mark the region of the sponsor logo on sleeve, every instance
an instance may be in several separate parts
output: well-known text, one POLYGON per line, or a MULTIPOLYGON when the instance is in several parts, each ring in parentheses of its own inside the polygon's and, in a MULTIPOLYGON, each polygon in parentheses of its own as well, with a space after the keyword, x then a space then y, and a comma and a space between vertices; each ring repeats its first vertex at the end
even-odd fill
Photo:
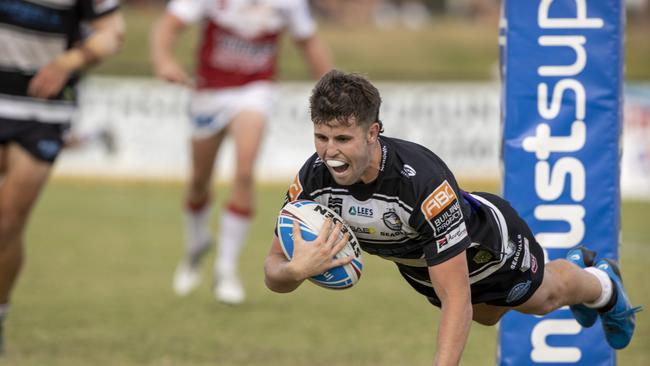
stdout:
POLYGON ((446 233, 444 237, 436 241, 438 253, 450 248, 463 240, 467 235, 467 231, 465 222, 460 222, 462 223, 455 228, 446 233))
POLYGON ((455 193, 447 181, 444 181, 441 185, 436 188, 423 202, 421 206, 421 210, 428 222, 432 227, 436 236, 440 236, 464 222, 462 210, 455 193))
POLYGON ((295 201, 300 195, 303 191, 303 188, 301 184, 299 179, 299 175, 297 174, 294 179, 294 180, 290 186, 288 192, 290 201, 295 201))

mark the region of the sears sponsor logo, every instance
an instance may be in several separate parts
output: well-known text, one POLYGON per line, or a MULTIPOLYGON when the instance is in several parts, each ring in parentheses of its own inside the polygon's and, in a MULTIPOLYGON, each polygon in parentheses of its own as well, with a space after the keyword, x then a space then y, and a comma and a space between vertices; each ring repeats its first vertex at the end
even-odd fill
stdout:
POLYGON ((463 240, 463 239, 467 237, 467 231, 466 226, 463 221, 460 225, 449 232, 442 238, 436 241, 438 250, 438 254, 439 253, 452 247, 463 240))
POLYGON ((520 299, 528 292, 531 286, 532 281, 528 280, 529 281, 519 283, 512 287, 506 299, 506 303, 511 303, 520 299))
POLYGON ((373 209, 371 208, 360 206, 350 206, 349 210, 348 208, 348 213, 353 216, 357 216, 368 217, 370 218, 373 217, 373 209))

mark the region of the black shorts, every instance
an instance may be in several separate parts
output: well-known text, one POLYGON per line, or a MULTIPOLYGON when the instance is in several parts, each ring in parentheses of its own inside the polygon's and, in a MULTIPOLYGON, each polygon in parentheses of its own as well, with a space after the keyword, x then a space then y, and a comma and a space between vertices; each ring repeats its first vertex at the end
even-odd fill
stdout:
MULTIPOLYGON (((482 197, 494 205, 502 214, 506 222, 511 249, 502 267, 482 280, 471 284, 472 304, 484 303, 499 306, 514 307, 525 303, 541 285, 544 275, 544 250, 536 241, 529 227, 507 201, 500 197, 495 195, 481 192, 472 194, 482 197)), ((429 296, 429 300, 433 305, 440 306, 440 300, 435 296, 429 296)), ((474 254, 467 251, 468 262, 474 254)))
POLYGON ((4 145, 10 142, 15 142, 26 150, 37 159, 49 163, 53 163, 56 159, 63 147, 63 136, 65 132, 69 127, 69 124, 51 123, 44 123, 33 121, 24 121, 7 119, 0 117, 0 145, 4 145))

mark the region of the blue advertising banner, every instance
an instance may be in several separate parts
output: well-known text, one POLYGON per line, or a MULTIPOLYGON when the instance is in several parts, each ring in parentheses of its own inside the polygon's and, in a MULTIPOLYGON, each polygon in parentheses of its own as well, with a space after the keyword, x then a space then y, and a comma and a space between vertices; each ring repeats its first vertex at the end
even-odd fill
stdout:
MULTIPOLYGON (((545 249, 548 259, 564 258, 569 248, 582 244, 598 252, 600 257, 618 258, 618 247, 620 223, 620 142, 622 114, 623 16, 623 2, 619 0, 506 0, 504 8, 505 39, 502 46, 504 67, 504 125, 503 132, 504 194, 531 227, 538 241, 545 249)), ((567 307, 543 317, 528 316, 512 312, 502 319, 500 328, 499 365, 615 365, 615 353, 606 343, 600 322, 588 329, 583 329, 573 318, 567 307)))

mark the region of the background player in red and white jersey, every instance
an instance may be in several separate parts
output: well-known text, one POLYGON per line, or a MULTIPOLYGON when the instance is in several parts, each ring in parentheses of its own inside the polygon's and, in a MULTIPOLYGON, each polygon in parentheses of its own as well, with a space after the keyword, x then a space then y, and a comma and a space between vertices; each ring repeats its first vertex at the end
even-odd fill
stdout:
POLYGON ((281 34, 289 32, 309 66, 314 78, 318 78, 331 68, 330 54, 316 34, 316 25, 310 14, 307 0, 171 0, 165 13, 155 26, 152 36, 152 60, 156 75, 161 79, 195 88, 190 104, 190 114, 192 122, 192 170, 185 201, 185 255, 176 269, 173 286, 176 293, 181 296, 190 292, 199 284, 199 261, 210 246, 212 241, 209 225, 211 206, 211 185, 214 163, 224 137, 229 133, 235 142, 236 158, 233 187, 221 217, 217 259, 215 265, 215 295, 218 300, 233 304, 241 303, 244 299, 244 292, 237 274, 238 257, 248 232, 254 210, 253 193, 254 164, 276 93, 274 85, 281 34), (189 24, 202 20, 202 33, 194 82, 174 58, 172 52, 178 34, 189 24))

